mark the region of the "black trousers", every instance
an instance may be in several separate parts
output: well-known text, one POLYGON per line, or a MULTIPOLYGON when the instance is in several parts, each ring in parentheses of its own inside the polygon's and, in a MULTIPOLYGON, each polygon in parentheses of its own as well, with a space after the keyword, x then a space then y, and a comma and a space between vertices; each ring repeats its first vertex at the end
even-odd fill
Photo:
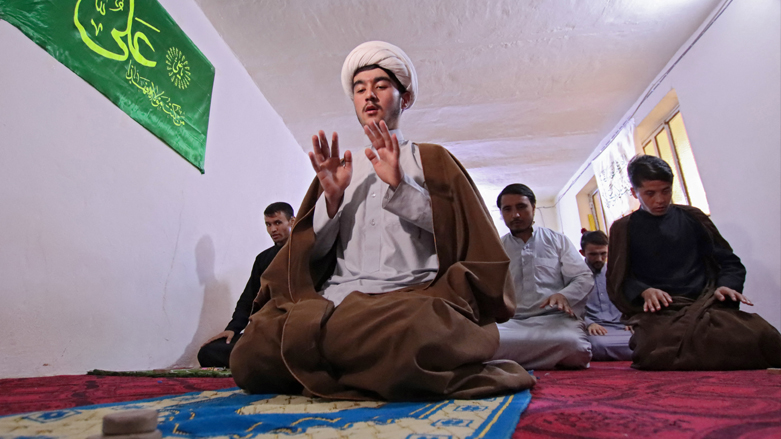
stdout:
POLYGON ((229 344, 225 342, 226 338, 221 338, 213 341, 203 346, 199 351, 197 357, 201 367, 229 367, 229 361, 231 353, 237 341, 241 338, 241 334, 235 334, 235 335, 229 344))

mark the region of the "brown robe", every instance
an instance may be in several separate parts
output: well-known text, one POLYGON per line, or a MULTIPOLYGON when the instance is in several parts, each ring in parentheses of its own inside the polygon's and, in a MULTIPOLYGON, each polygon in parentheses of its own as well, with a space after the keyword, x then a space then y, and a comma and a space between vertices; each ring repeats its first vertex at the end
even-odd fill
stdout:
MULTIPOLYGON (((632 263, 629 259, 629 225, 632 215, 616 220, 610 230, 607 276, 607 289, 611 300, 624 315, 634 330, 630 343, 634 368, 650 370, 731 370, 781 367, 781 333, 758 315, 740 311, 728 297, 724 303, 714 297, 719 269, 718 263, 714 258, 706 256, 707 283, 697 299, 673 295, 673 303, 657 312, 644 312, 642 304, 630 303, 624 295, 624 283, 631 271, 632 263)), ((698 209, 687 206, 676 206, 698 221, 706 230, 708 239, 730 250, 729 244, 719 233, 712 221, 698 209)))
POLYGON ((335 251, 323 262, 310 266, 310 254, 315 241, 312 222, 315 204, 322 191, 316 178, 300 206, 298 218, 288 241, 263 275, 261 289, 256 300, 261 309, 252 316, 243 336, 233 350, 230 363, 235 381, 242 388, 253 393, 299 393, 337 399, 355 399, 420 400, 450 398, 475 398, 517 391, 531 387, 536 381, 520 366, 510 360, 483 364, 491 358, 500 343, 496 323, 508 320, 516 311, 507 257, 480 194, 461 164, 440 145, 419 144, 424 175, 432 206, 435 242, 439 268, 433 282, 382 294, 350 293, 338 307, 318 294, 316 289, 331 275, 335 262, 335 251))

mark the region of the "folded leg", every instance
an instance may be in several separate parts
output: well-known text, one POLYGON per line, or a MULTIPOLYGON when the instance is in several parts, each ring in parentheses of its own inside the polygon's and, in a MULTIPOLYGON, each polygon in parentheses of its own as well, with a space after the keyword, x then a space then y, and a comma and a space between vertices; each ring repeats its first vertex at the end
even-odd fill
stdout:
POLYGON ((551 369, 557 366, 571 368, 587 368, 591 359, 591 346, 586 337, 584 322, 562 313, 530 317, 525 319, 513 319, 498 325, 500 336, 500 347, 494 355, 493 359, 508 359, 516 362, 527 369, 551 369))
POLYGON ((197 356, 199 364, 203 367, 229 367, 229 360, 233 348, 240 338, 242 334, 236 334, 232 339, 230 343, 226 343, 226 338, 218 339, 206 344, 200 348, 197 356))
POLYGON ((604 327, 609 332, 605 335, 590 335, 587 337, 592 347, 592 361, 626 361, 631 360, 632 351, 629 347, 629 343, 632 333, 626 330, 612 327, 604 327))
POLYGON ((444 396, 459 398, 475 398, 516 391, 533 386, 535 380, 521 367, 512 361, 487 363, 499 343, 494 325, 480 326, 461 314, 444 300, 411 292, 399 292, 376 295, 352 293, 336 308, 326 324, 323 339, 323 354, 338 376, 339 383, 347 387, 375 393, 382 398, 391 400, 440 398, 444 396))

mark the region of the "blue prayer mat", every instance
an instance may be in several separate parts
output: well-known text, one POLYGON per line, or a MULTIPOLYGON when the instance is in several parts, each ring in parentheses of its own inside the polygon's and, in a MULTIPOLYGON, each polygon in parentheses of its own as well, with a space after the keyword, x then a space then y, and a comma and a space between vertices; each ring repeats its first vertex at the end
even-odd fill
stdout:
POLYGON ((290 395, 248 395, 238 388, 215 391, 209 391, 123 403, 102 404, 77 408, 0 417, 0 438, 80 438, 100 434, 103 415, 129 409, 155 409, 159 411, 159 428, 165 437, 228 438, 394 438, 417 439, 476 438, 510 438, 522 413, 530 403, 531 393, 527 390, 512 395, 476 400, 451 400, 423 403, 364 401, 336 401, 290 395))

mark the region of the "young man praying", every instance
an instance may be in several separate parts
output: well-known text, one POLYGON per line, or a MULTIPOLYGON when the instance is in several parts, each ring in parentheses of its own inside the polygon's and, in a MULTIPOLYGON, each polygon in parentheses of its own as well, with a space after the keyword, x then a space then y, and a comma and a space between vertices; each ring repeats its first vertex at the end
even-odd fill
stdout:
POLYGON ((754 369, 781 366, 781 333, 756 314, 749 314, 739 310, 740 304, 753 305, 742 293, 746 270, 708 216, 695 207, 671 204, 673 175, 670 165, 655 156, 642 155, 631 159, 627 168, 632 193, 640 203, 640 209, 614 223, 610 231, 607 288, 612 301, 624 314, 634 331, 629 344, 633 351, 633 368, 653 370, 719 370, 754 369))
POLYGON ((414 143, 404 138, 399 126, 402 113, 413 105, 418 95, 417 77, 411 61, 401 49, 385 42, 373 41, 359 45, 348 56, 342 69, 342 83, 371 146, 354 155, 348 150, 340 157, 338 134, 332 133, 330 144, 323 131, 314 136, 310 159, 317 176, 303 202, 286 251, 279 254, 262 278, 262 286, 256 301, 262 308, 253 317, 231 356, 231 368, 237 385, 253 393, 303 393, 327 398, 400 400, 483 397, 532 387, 535 381, 522 367, 511 361, 489 362, 500 341, 495 322, 508 320, 515 309, 507 259, 483 201, 464 168, 439 145, 414 143))

